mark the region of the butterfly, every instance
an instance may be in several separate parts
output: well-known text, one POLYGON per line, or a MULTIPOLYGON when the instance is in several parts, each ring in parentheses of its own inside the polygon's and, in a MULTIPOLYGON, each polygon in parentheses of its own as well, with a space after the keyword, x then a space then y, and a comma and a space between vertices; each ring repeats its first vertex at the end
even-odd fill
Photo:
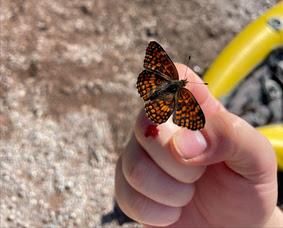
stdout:
POLYGON ((179 80, 179 76, 176 67, 163 48, 155 41, 151 41, 146 49, 146 54, 144 60, 144 70, 139 74, 136 85, 139 94, 145 102, 145 110, 147 115, 150 120, 157 124, 161 124, 167 121, 173 113, 173 122, 179 126, 194 130, 202 129, 205 124, 205 116, 200 106, 192 94, 185 86, 189 82, 186 80, 179 80))

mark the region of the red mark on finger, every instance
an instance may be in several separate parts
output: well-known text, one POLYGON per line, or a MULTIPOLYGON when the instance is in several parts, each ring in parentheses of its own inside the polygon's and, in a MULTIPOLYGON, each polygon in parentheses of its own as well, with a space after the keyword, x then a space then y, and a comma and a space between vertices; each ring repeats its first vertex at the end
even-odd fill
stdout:
POLYGON ((150 126, 149 124, 145 132, 145 137, 149 137, 150 136, 154 138, 156 138, 157 135, 158 137, 158 132, 159 132, 157 128, 157 125, 150 124, 150 126))

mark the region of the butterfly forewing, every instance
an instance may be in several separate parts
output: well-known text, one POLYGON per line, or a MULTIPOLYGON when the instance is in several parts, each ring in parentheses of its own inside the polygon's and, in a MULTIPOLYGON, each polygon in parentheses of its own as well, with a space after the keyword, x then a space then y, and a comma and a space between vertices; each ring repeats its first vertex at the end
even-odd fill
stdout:
POLYGON ((148 46, 146 50, 146 55, 144 61, 144 68, 156 72, 156 74, 160 73, 165 77, 169 79, 178 80, 179 78, 177 70, 174 64, 163 48, 156 42, 155 41, 151 41, 148 46))
POLYGON ((146 70, 144 70, 139 74, 136 86, 140 95, 143 99, 145 101, 149 100, 150 96, 155 92, 160 90, 163 84, 167 83, 167 80, 158 75, 154 74, 154 72, 150 72, 146 70))
POLYGON ((160 124, 166 122, 171 115, 174 110, 174 94, 170 93, 166 94, 163 94, 162 97, 157 98, 145 104, 145 107, 146 113, 149 119, 158 124, 160 124))
POLYGON ((192 130, 197 130, 203 128, 205 124, 205 117, 198 103, 190 91, 185 88, 181 88, 177 93, 176 95, 176 99, 175 110, 173 118, 173 122, 178 125, 184 127, 186 127, 192 130))

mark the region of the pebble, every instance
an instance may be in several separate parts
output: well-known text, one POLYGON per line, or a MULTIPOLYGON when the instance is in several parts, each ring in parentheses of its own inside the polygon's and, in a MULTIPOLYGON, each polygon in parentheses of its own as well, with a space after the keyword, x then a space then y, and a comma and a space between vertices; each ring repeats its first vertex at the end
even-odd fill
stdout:
POLYGON ((11 222, 15 220, 15 216, 12 214, 10 215, 8 215, 7 219, 10 223, 11 222))

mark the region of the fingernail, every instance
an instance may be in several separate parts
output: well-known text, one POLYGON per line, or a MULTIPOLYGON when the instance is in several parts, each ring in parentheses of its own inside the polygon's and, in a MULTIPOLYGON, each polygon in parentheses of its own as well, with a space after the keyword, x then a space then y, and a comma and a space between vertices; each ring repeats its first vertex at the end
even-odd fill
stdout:
POLYGON ((207 143, 204 137, 201 133, 200 131, 192 131, 185 129, 183 129, 178 131, 175 135, 173 139, 173 144, 178 154, 183 158, 187 160, 197 156, 201 154, 206 149, 207 145, 207 143))

